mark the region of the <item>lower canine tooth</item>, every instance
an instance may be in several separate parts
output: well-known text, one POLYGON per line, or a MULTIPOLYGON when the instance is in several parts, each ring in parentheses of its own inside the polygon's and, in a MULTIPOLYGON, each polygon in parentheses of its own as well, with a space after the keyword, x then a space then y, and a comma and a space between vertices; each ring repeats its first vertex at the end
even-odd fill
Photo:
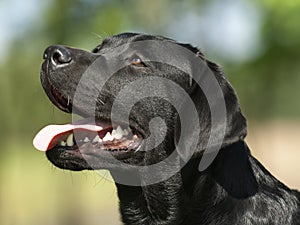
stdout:
POLYGON ((89 142, 90 141, 88 137, 85 137, 84 142, 89 142))
POLYGON ((117 130, 113 130, 111 134, 115 139, 119 139, 123 136, 121 132, 119 130, 118 132, 118 128, 117 130))
POLYGON ((115 137, 111 136, 110 132, 107 132, 107 133, 103 139, 103 141, 112 141, 114 138, 115 137))
POLYGON ((73 146, 74 145, 73 138, 73 133, 69 135, 66 141, 68 147, 69 146, 73 146))
POLYGON ((116 130, 116 133, 122 136, 127 134, 125 134, 125 133, 119 125, 116 130))

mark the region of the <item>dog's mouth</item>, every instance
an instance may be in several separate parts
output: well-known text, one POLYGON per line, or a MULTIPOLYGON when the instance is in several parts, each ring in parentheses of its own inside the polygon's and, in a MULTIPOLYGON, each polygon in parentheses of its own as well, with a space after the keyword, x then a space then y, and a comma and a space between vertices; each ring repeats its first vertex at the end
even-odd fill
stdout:
POLYGON ((36 136, 33 143, 36 148, 41 151, 48 151, 57 148, 68 150, 81 150, 80 147, 85 146, 83 154, 97 154, 97 150, 113 152, 129 152, 133 150, 137 151, 141 141, 141 137, 133 133, 129 127, 126 128, 119 125, 113 128, 111 125, 104 123, 96 122, 98 123, 91 123, 92 118, 87 118, 76 122, 72 124, 58 125, 49 125, 42 129, 36 136))
POLYGON ((128 152, 132 150, 137 150, 139 143, 139 139, 137 135, 131 133, 128 129, 124 129, 119 126, 115 129, 109 127, 103 130, 97 132, 83 129, 76 129, 61 135, 56 139, 50 145, 56 146, 61 148, 65 148, 69 150, 74 150, 79 148, 85 145, 90 146, 86 149, 93 150, 88 152, 86 151, 82 153, 88 154, 86 153, 93 154, 97 154, 96 149, 112 152, 128 152))
MULTIPOLYGON (((61 152, 67 152, 72 155, 83 157, 85 155, 100 156, 105 153, 110 153, 117 157, 122 156, 130 156, 130 154, 138 151, 142 143, 142 135, 133 128, 120 123, 113 125, 105 119, 89 117, 70 124, 60 125, 49 125, 43 128, 35 137, 33 141, 35 148, 41 151, 50 152, 58 151, 61 152)), ((82 113, 73 106, 70 98, 65 98, 58 90, 51 86, 48 95, 50 99, 57 107, 66 112, 69 113, 73 112, 82 116, 86 116, 86 113, 82 113)))

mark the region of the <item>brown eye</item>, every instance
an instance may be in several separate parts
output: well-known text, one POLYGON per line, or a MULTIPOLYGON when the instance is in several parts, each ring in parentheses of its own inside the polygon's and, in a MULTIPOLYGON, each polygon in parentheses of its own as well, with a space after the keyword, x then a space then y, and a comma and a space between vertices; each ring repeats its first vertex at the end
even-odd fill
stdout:
POLYGON ((132 65, 139 67, 145 67, 145 65, 141 59, 140 57, 136 56, 134 56, 131 62, 132 65))
POLYGON ((98 53, 100 49, 100 46, 98 46, 92 50, 92 53, 98 53))

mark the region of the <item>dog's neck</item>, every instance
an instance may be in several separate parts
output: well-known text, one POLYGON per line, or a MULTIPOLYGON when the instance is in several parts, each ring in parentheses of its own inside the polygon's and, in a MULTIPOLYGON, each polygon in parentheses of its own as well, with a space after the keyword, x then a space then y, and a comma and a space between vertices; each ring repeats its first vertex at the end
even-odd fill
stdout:
POLYGON ((174 176, 166 181, 151 185, 138 187, 122 185, 123 184, 116 184, 118 192, 118 196, 120 201, 120 210, 122 215, 122 219, 125 224, 167 224, 178 224, 178 219, 183 217, 183 213, 181 207, 184 203, 182 196, 183 191, 182 189, 181 180, 178 175, 174 175, 174 176))
POLYGON ((197 170, 197 163, 195 159, 187 164, 181 172, 177 173, 168 179, 162 182, 145 186, 129 186, 116 183, 120 205, 120 209, 123 223, 127 225, 139 224, 144 225, 156 224, 173 225, 185 224, 188 219, 188 212, 192 202, 194 189, 195 185, 199 179, 200 174, 197 170))
POLYGON ((249 166, 247 163, 240 164, 241 159, 248 160, 249 153, 242 142, 222 149, 213 163, 205 172, 198 172, 199 158, 191 160, 186 164, 182 170, 163 182, 158 183, 146 186, 128 186, 120 184, 116 184, 120 203, 120 209, 123 221, 125 225, 138 224, 160 224, 169 225, 192 224, 196 221, 200 221, 207 216, 201 213, 211 211, 218 208, 218 203, 232 197, 232 193, 240 195, 235 198, 246 198, 254 194, 256 190, 255 187, 256 183, 252 179, 251 174, 243 173, 249 170, 249 167, 244 170, 243 165, 249 166), (240 179, 244 179, 242 182, 243 186, 240 186, 240 179), (218 199, 214 199, 216 195, 218 191, 218 199), (229 178, 227 173, 231 173, 229 178), (243 171, 242 175, 239 171, 243 171), (237 170, 231 170, 232 168, 237 170))

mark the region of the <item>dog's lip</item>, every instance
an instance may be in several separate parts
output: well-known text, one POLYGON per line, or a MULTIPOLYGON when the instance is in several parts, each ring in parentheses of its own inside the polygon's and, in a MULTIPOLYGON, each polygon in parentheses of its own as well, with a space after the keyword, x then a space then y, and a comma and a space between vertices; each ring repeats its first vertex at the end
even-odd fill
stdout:
POLYGON ((89 116, 89 115, 76 107, 72 102, 72 98, 69 96, 66 97, 63 95, 50 83, 50 91, 49 97, 54 104, 61 110, 67 113, 74 113, 85 118, 88 118, 89 116))
POLYGON ((106 161, 102 161, 111 157, 115 158, 117 160, 124 160, 132 158, 133 155, 137 153, 137 151, 133 149, 131 149, 127 151, 109 151, 97 149, 93 149, 93 147, 86 144, 86 146, 82 146, 71 149, 62 148, 61 146, 56 146, 50 150, 46 152, 47 156, 50 155, 56 155, 56 157, 50 161, 54 160, 54 164, 56 160, 58 160, 62 161, 62 164, 65 165, 65 160, 68 160, 68 162, 79 161, 84 161, 88 163, 90 159, 94 164, 95 158, 99 165, 93 165, 96 167, 101 167, 101 164, 106 161))
POLYGON ((73 107, 69 96, 67 97, 63 96, 54 86, 50 84, 50 92, 55 102, 55 106, 56 105, 62 110, 68 113, 71 113, 73 107))
POLYGON ((42 65, 41 74, 42 78, 43 76, 42 83, 47 95, 53 104, 59 108, 61 110, 67 113, 71 113, 72 111, 73 105, 72 107, 71 98, 68 96, 64 96, 52 83, 49 78, 50 71, 49 68, 49 60, 45 60, 42 65))
POLYGON ((132 142, 129 146, 122 148, 116 148, 114 149, 109 147, 105 147, 103 144, 102 146, 98 144, 92 143, 90 142, 81 144, 77 144, 72 147, 63 148, 60 146, 56 146, 52 149, 57 148, 61 148, 61 150, 64 150, 71 154, 78 154, 78 150, 82 156, 86 155, 93 156, 97 157, 97 156, 109 153, 115 156, 119 156, 126 155, 128 156, 135 152, 137 152, 140 148, 142 141, 139 137, 136 140, 132 142))

